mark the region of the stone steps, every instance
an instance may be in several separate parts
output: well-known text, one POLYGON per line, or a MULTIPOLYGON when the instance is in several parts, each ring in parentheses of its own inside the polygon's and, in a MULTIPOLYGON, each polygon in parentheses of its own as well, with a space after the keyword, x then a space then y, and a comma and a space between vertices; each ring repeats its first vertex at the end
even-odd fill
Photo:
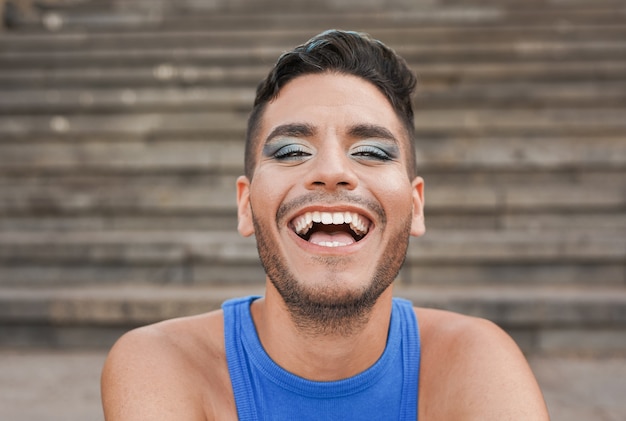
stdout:
MULTIPOLYGON (((225 48, 208 46, 165 48, 157 45, 153 48, 143 48, 137 47, 120 50, 116 48, 100 49, 77 49, 57 51, 31 52, 5 52, 0 57, 0 66, 4 69, 17 69, 35 67, 62 68, 74 68, 89 65, 105 68, 119 66, 132 67, 150 65, 154 66, 166 63, 178 65, 243 65, 248 66, 263 65, 270 66, 285 49, 280 46, 237 47, 225 48)), ((422 63, 442 62, 465 63, 469 61, 498 61, 513 62, 544 61, 550 63, 561 63, 571 61, 587 61, 611 58, 623 59, 626 55, 626 41, 621 40, 609 41, 597 41, 593 40, 573 41, 532 42, 526 45, 499 41, 467 44, 463 43, 450 43, 442 45, 426 43, 422 44, 400 45, 394 49, 411 63, 418 61, 422 63)))
POLYGON ((434 25, 445 23, 483 25, 505 23, 528 23, 533 24, 561 22, 572 24, 586 23, 605 24, 622 22, 623 14, 622 5, 617 1, 594 3, 588 1, 566 5, 550 2, 522 2, 518 0, 510 2, 495 2, 479 4, 475 2, 465 3, 401 2, 398 8, 388 7, 382 12, 380 4, 373 2, 369 6, 360 4, 357 12, 351 2, 318 4, 313 5, 302 1, 286 3, 282 1, 240 2, 236 4, 210 4, 199 2, 177 2, 173 4, 152 1, 121 4, 91 3, 91 7, 56 9, 53 15, 47 14, 40 18, 23 19, 18 26, 23 29, 36 29, 44 25, 51 30, 88 28, 93 31, 114 29, 121 31, 140 28, 179 29, 219 28, 229 29, 234 27, 255 28, 293 28, 312 27, 323 24, 327 27, 347 26, 354 27, 361 25, 371 26, 382 19, 391 19, 401 24, 406 22, 423 25, 434 25))
MULTIPOLYGON (((148 174, 191 174, 195 173, 237 175, 242 172, 244 147, 241 137, 244 133, 238 132, 213 138, 188 135, 169 135, 148 137, 134 134, 123 136, 99 133, 83 137, 65 137, 55 133, 35 135, 24 138, 7 139, 0 144, 0 153, 4 160, 0 173, 0 177, 5 176, 48 174, 136 174, 142 172, 148 174)), ((417 149, 421 172, 451 171, 455 172, 482 171, 522 172, 527 171, 618 171, 626 168, 626 144, 620 134, 564 135, 513 135, 448 134, 422 133, 417 149)), ((602 126, 599 131, 608 129, 602 126)))
MULTIPOLYGON (((46 213, 41 210, 21 211, 17 213, 3 213, 0 219, 0 232, 34 232, 41 231, 54 232, 62 236, 65 232, 138 231, 183 231, 196 230, 202 232, 217 230, 236 230, 237 222, 232 210, 225 213, 213 211, 183 212, 172 213, 160 212, 102 211, 95 208, 91 210, 64 212, 58 209, 50 210, 46 213)), ((565 231, 573 229, 584 232, 626 232, 626 213, 607 209, 595 209, 587 207, 580 209, 533 209, 529 211, 509 209, 505 212, 495 209, 491 211, 484 209, 467 209, 462 203, 452 208, 433 210, 427 207, 426 216, 429 229, 462 230, 471 231, 492 230, 505 230, 537 232, 538 231, 565 231)))
MULTIPOLYGON (((126 330, 141 325, 169 318, 195 314, 217 309, 224 300, 237 296, 262 293, 261 287, 158 287, 127 286, 114 288, 98 287, 22 289, 0 288, 0 346, 21 346, 107 348, 126 330)), ((624 289, 610 287, 530 288, 517 286, 483 287, 474 285, 470 287, 396 287, 395 294, 412 300, 415 305, 447 309, 493 320, 509 332, 527 354, 557 354, 623 355, 626 345, 623 333, 626 326, 626 294, 624 289)))
MULTIPOLYGON (((258 259, 254 240, 240 237, 232 231, 214 231, 208 232, 138 232, 113 232, 21 233, 0 232, 0 276, 4 285, 23 286, 103 285, 137 283, 157 286, 163 284, 188 285, 245 285, 256 284, 264 278, 258 259)), ((572 231, 566 234, 560 232, 484 231, 433 230, 425 237, 411 243, 400 283, 412 285, 430 284, 434 285, 503 284, 522 282, 529 287, 535 285, 601 285, 622 286, 626 280, 626 237, 621 233, 572 231)))
MULTIPOLYGON (((45 173, 38 175, 6 175, 0 177, 0 213, 3 217, 2 230, 13 230, 11 219, 23 217, 68 220, 73 217, 100 220, 101 230, 115 225, 114 219, 146 217, 146 221, 139 225, 140 229, 158 228, 167 218, 175 224, 178 219, 193 218, 200 222, 214 216, 231 228, 235 226, 235 176, 195 173, 179 174, 134 174, 125 172, 104 174, 77 173, 73 174, 45 173), (111 225, 104 224, 107 217, 111 218, 111 225)), ((449 228, 470 228, 477 223, 480 228, 502 229, 524 226, 537 229, 562 229, 568 225, 564 222, 558 223, 557 214, 565 221, 577 221, 575 227, 606 229, 614 224, 614 230, 623 230, 626 199, 623 171, 590 170, 582 172, 539 172, 531 170, 510 173, 477 171, 452 174, 432 171, 423 173, 426 179, 426 215, 441 224, 447 219, 449 228)), ((58 229, 66 232, 71 227, 61 224, 58 229)))
MULTIPOLYGON (((166 213, 170 211, 189 211, 234 210, 234 195, 235 177, 193 173, 180 175, 162 174, 146 174, 132 177, 127 174, 95 175, 86 174, 3 177, 3 190, 1 194, 0 208, 3 212, 38 211, 77 212, 97 207, 110 210, 148 210, 152 208, 166 213)), ((516 174, 493 174, 478 172, 474 174, 424 174, 430 181, 430 198, 426 208, 439 209, 466 205, 464 210, 497 209, 573 209, 620 210, 624 205, 624 179, 611 172, 589 172, 579 174, 546 174, 527 172, 516 174), (541 183, 542 189, 537 189, 537 183, 541 183)))
MULTIPOLYGON (((9 33, 0 40, 0 51, 16 53, 23 52, 33 53, 69 50, 104 49, 162 48, 193 47, 201 48, 206 47, 235 48, 256 47, 269 45, 289 48, 308 39, 312 33, 331 27, 325 19, 312 24, 310 18, 304 15, 296 28, 271 28, 253 29, 237 28, 215 29, 215 22, 207 22, 206 27, 199 29, 160 30, 138 29, 128 32, 113 31, 109 32, 90 32, 78 30, 50 34, 30 33, 13 36, 9 33)), ((357 26, 366 28, 387 43, 398 45, 425 44, 445 45, 450 44, 495 44, 510 42, 522 47, 530 48, 533 41, 539 46, 546 42, 581 41, 621 41, 626 32, 623 22, 610 25, 600 25, 588 24, 574 25, 546 23, 530 23, 516 24, 509 22, 487 25, 447 25, 425 26, 415 22, 377 15, 376 21, 369 23, 358 20, 357 26)), ((354 27, 350 22, 343 22, 342 27, 354 27)))
MULTIPOLYGON (((160 137, 173 135, 236 136, 243 140, 247 111, 219 111, 209 112, 197 110, 188 111, 86 114, 64 115, 26 115, 0 116, 0 134, 4 139, 36 137, 62 134, 71 138, 78 136, 133 136, 160 137)), ((415 122, 418 137, 428 134, 435 135, 488 135, 518 134, 533 135, 563 135, 567 134, 594 135, 621 133, 626 129, 626 109, 613 107, 580 109, 575 108, 521 109, 484 109, 477 107, 466 109, 426 109, 416 113, 415 122)))
MULTIPOLYGON (((173 112, 202 110, 206 112, 230 110, 248 110, 254 98, 254 88, 238 88, 170 87, 166 88, 70 89, 19 89, 0 90, 0 111, 3 115, 40 114, 132 113, 150 111, 173 112)), ((593 107, 600 108, 623 107, 626 116, 626 82, 581 82, 524 83, 465 83, 453 89, 446 86, 423 85, 415 102, 420 109, 441 109, 468 108, 476 103, 482 108, 513 107, 517 108, 578 107, 593 107)))
POLYGON ((201 2, 67 0, 45 7, 41 1, 39 17, 20 20, 16 30, 0 34, 0 344, 47 346, 109 346, 125 329, 163 319, 213 309, 230 296, 261 292, 264 277, 253 241, 236 234, 234 178, 242 172, 244 128, 256 85, 281 52, 332 26, 367 31, 399 51, 419 75, 421 90, 415 101, 419 172, 426 180, 426 236, 411 243, 407 260, 397 282, 397 293, 419 304, 487 317, 508 329, 527 352, 624 352, 626 320, 626 9, 620 0, 454 0, 373 2, 354 14, 354 2, 304 2, 224 0, 201 2))
MULTIPOLYGON (((70 68, 57 67, 52 69, 30 68, 8 70, 0 68, 0 85, 4 91, 27 89, 70 90, 80 88, 92 90, 106 88, 124 88, 129 89, 187 87, 244 87, 252 90, 268 71, 268 66, 231 66, 227 67, 216 65, 175 65, 166 63, 153 66, 111 67, 104 69, 97 66, 70 68)), ((626 59, 608 58, 603 60, 587 61, 552 62, 546 63, 529 61, 512 63, 502 62, 469 62, 460 67, 455 63, 418 63, 411 65, 419 75, 421 86, 451 86, 466 84, 496 84, 505 82, 536 84, 553 82, 562 83, 589 83, 590 81, 623 83, 626 73, 626 59)))

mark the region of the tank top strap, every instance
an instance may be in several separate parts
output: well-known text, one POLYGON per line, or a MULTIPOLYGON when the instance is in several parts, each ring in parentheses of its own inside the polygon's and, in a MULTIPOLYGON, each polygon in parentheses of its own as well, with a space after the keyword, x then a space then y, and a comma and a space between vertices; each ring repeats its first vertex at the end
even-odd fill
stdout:
POLYGON ((419 375, 421 355, 421 348, 418 323, 412 303, 406 299, 394 298, 393 305, 393 310, 402 320, 402 345, 404 381, 403 393, 401 405, 401 420, 417 420, 418 397, 419 391, 419 375))
POLYGON ((245 317, 241 312, 249 311, 250 305, 258 296, 245 297, 232 299, 223 303, 222 308, 224 315, 224 330, 225 348, 229 373, 237 407, 238 419, 241 421, 257 421, 258 419, 256 411, 250 374, 250 367, 247 366, 248 360, 245 354, 245 349, 241 342, 244 335, 243 328, 242 318, 245 317))

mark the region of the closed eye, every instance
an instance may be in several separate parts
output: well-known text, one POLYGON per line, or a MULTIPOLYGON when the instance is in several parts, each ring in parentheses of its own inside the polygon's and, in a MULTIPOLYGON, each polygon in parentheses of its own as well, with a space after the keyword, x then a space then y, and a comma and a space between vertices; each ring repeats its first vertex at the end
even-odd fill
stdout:
POLYGON ((301 159, 312 155, 304 146, 297 144, 290 144, 282 147, 277 150, 272 154, 273 158, 279 161, 289 161, 301 159))
POLYGON ((354 149, 351 154, 352 156, 360 158, 369 160, 386 161, 392 160, 394 156, 392 156, 383 149, 375 146, 367 145, 363 145, 354 149))

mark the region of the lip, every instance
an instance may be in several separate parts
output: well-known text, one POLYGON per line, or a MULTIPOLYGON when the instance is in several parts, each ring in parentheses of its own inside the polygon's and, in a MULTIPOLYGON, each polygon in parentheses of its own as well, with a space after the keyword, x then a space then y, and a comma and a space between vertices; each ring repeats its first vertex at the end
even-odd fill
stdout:
POLYGON ((285 218, 287 222, 286 228, 290 236, 299 247, 311 253, 329 255, 339 255, 355 253, 363 247, 367 242, 372 233, 376 228, 375 220, 371 213, 362 208, 349 205, 327 206, 322 206, 317 205, 303 208, 285 218), (367 234, 358 241, 348 245, 343 246, 331 247, 323 246, 312 243, 300 237, 295 231, 293 225, 293 221, 299 217, 309 212, 317 212, 333 213, 338 212, 345 212, 356 213, 367 220, 370 224, 367 234))

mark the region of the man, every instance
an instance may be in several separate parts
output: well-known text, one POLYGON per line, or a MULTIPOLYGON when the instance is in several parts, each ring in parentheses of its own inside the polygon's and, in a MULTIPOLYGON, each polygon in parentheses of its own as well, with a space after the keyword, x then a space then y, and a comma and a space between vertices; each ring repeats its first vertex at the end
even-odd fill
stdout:
POLYGON ((416 175, 413 141, 414 132, 411 99, 416 80, 404 61, 381 43, 354 32, 328 31, 281 57, 266 79, 260 84, 248 128, 244 175, 237 182, 239 232, 245 236, 256 235, 259 254, 267 275, 265 296, 228 301, 220 311, 156 324, 127 333, 114 346, 105 365, 101 384, 106 420, 416 420, 547 420, 548 416, 540 390, 521 352, 510 338, 490 322, 448 312, 412 307, 408 302, 392 298, 392 284, 404 260, 410 235, 423 235, 424 181, 416 175))

